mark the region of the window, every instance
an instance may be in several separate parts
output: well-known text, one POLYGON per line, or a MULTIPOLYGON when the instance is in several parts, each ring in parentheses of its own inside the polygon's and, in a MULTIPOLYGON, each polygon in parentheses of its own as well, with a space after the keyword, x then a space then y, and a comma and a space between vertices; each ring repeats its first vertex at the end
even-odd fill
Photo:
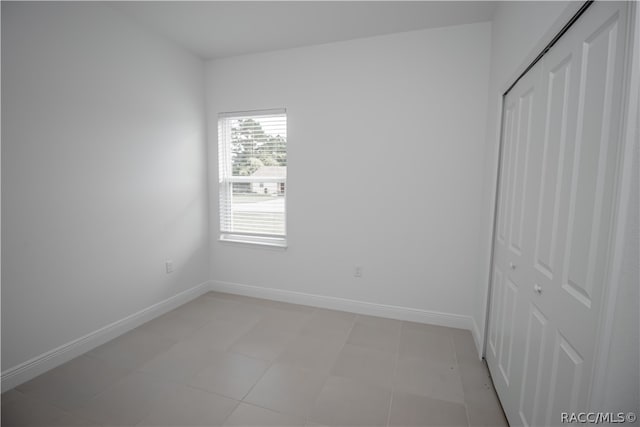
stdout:
POLYGON ((218 122, 219 172, 220 240, 231 241, 279 246, 286 246, 286 211, 287 139, 286 110, 271 110, 219 114, 218 122))

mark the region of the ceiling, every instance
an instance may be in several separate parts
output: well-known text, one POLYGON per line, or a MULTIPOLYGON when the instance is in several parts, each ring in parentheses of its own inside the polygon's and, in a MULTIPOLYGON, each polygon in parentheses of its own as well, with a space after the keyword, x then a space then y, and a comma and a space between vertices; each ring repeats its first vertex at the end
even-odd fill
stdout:
POLYGON ((497 2, 490 1, 133 1, 108 3, 146 27, 168 38, 205 59, 210 59, 347 40, 358 38, 444 26, 475 23, 491 20, 497 2))

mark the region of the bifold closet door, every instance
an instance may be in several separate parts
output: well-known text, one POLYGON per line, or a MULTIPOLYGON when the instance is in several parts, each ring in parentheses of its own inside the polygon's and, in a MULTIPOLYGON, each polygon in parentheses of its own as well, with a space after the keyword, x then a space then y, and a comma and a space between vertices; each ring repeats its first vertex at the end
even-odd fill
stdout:
POLYGON ((604 2, 592 4, 534 67, 530 69, 506 95, 504 101, 501 158, 487 352, 487 360, 495 386, 511 425, 561 425, 561 412, 598 410, 588 406, 596 341, 606 280, 612 218, 614 213, 620 143, 620 129, 627 7, 625 3, 604 2))

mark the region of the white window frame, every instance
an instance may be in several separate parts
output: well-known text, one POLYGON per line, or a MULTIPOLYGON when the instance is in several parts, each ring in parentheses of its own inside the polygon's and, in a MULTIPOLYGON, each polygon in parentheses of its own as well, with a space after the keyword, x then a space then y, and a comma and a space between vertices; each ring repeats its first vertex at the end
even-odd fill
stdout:
MULTIPOLYGON (((230 140, 222 140, 227 136, 231 135, 230 129, 223 129, 223 126, 230 124, 226 119, 256 117, 274 115, 284 115, 286 120, 286 109, 257 110, 228 112, 218 114, 218 162, 219 166, 218 175, 219 190, 218 188, 219 212, 218 230, 220 242, 236 243, 263 246, 287 249, 287 195, 288 191, 287 178, 255 177, 247 176, 237 177, 231 175, 231 145, 230 140), (277 235, 231 231, 223 230, 222 208, 224 210, 222 199, 232 199, 232 184, 239 183, 271 183, 285 183, 284 200, 284 235, 277 235)), ((231 209, 231 202, 225 204, 231 209)), ((288 149, 288 136, 287 138, 287 151, 288 149)))

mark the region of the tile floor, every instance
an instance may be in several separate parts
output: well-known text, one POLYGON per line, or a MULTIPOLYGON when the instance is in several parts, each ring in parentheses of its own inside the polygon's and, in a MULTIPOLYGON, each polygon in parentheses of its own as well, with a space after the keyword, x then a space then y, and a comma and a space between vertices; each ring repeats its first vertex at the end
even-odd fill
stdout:
POLYGON ((93 350, 2 395, 2 425, 91 426, 95 425, 190 426, 507 426, 484 364, 478 359, 469 331, 399 321, 211 292, 93 350))

